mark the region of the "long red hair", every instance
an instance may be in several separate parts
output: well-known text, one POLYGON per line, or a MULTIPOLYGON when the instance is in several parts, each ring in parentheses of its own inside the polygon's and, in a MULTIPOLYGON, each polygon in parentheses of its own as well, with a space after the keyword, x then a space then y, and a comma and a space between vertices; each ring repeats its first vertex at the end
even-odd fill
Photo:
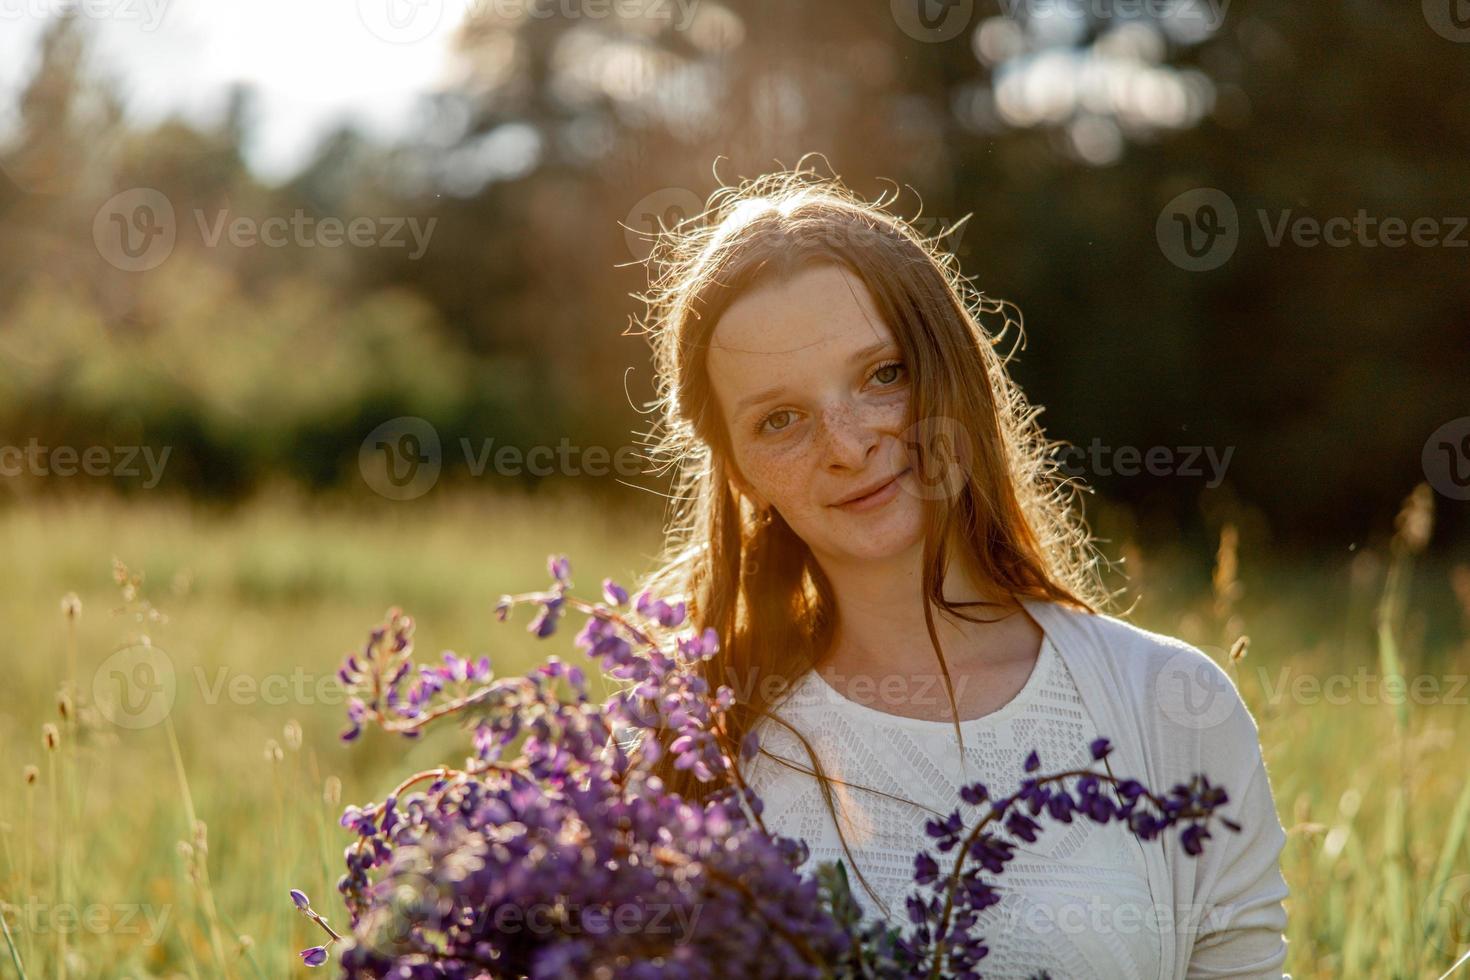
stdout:
MULTIPOLYGON (((1077 487, 1060 473, 1035 411, 1009 377, 996 347, 1012 329, 1023 343, 1019 312, 974 290, 958 272, 954 258, 887 209, 888 201, 864 202, 842 184, 799 167, 717 190, 704 214, 660 235, 650 259, 651 283, 640 324, 653 346, 657 379, 657 423, 650 436, 657 458, 675 470, 665 554, 639 587, 686 600, 693 626, 717 630, 722 651, 702 666, 711 689, 727 683, 739 698, 731 733, 737 741, 764 719, 786 726, 805 748, 816 777, 850 863, 868 893, 881 902, 855 863, 836 815, 830 780, 807 739, 772 711, 772 701, 827 655, 833 635, 834 594, 806 545, 777 512, 764 524, 731 485, 732 461, 727 428, 705 370, 710 338, 724 311, 746 290, 790 275, 814 263, 836 263, 862 280, 900 345, 910 380, 910 451, 916 474, 926 481, 923 574, 927 625, 963 750, 953 687, 934 629, 934 610, 980 622, 941 594, 946 571, 953 560, 993 594, 1060 601, 1094 613, 1106 602, 1095 550, 1076 502, 1077 487), (1001 320, 993 336, 981 322, 985 316, 1001 320)), ((653 769, 675 791, 697 800, 712 788, 673 766, 666 752, 653 769)))

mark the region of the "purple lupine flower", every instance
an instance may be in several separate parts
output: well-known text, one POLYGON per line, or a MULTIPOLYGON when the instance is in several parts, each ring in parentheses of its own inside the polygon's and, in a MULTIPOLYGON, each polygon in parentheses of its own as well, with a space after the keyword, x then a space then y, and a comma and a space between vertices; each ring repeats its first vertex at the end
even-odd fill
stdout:
POLYGON ((1037 822, 1018 811, 1013 811, 1006 820, 1005 826, 1008 831, 1028 843, 1034 843, 1041 828, 1037 822))
POLYGON ((1063 792, 1053 794, 1047 803, 1047 813, 1053 819, 1063 823, 1073 823, 1072 813, 1076 810, 1076 804, 1068 793, 1063 792))
MULTIPOLYGON (((341 823, 358 838, 346 850, 346 872, 339 883, 356 934, 341 954, 346 976, 379 978, 406 973, 469 979, 491 960, 509 975, 592 974, 614 962, 631 965, 613 974, 625 980, 695 974, 819 976, 846 962, 885 980, 931 974, 972 978, 991 949, 977 932, 981 912, 1000 901, 1000 878, 1020 845, 1040 839, 1043 818, 1068 823, 1079 812, 1098 822, 1118 821, 1145 840, 1183 824, 1182 849, 1197 856, 1210 836, 1205 823, 1229 795, 1200 774, 1159 797, 1137 782, 1102 773, 1042 775, 1037 751, 1027 753, 1020 788, 998 800, 979 782, 959 790, 971 819, 954 811, 924 827, 939 853, 954 853, 948 864, 924 850, 914 857, 914 884, 930 894, 907 897, 908 933, 856 922, 844 878, 830 878, 831 864, 803 873, 809 852, 803 842, 766 833, 760 797, 731 777, 760 750, 754 731, 732 744, 726 717, 738 704, 730 686, 712 687, 694 666, 719 652, 719 633, 698 624, 666 645, 660 630, 684 625, 689 607, 640 591, 631 610, 617 614, 569 596, 570 566, 564 556, 551 556, 552 591, 502 598, 495 613, 503 621, 517 602, 541 606, 529 630, 548 638, 569 608, 589 616, 575 640, 603 674, 631 682, 599 705, 587 699, 583 671, 554 657, 522 678, 494 679, 487 656, 475 663, 448 653, 442 666, 411 669, 413 621, 395 609, 342 669, 354 734, 369 723, 415 738, 430 720, 463 712, 475 748, 465 770, 436 769, 418 774, 379 804, 345 808, 341 823), (702 911, 679 947, 649 930, 590 931, 579 916, 611 908, 646 911, 653 895, 665 906, 702 911), (494 928, 497 909, 555 902, 564 924, 533 937, 494 928), (651 774, 667 743, 675 767, 715 786, 702 805, 671 795, 651 774)), ((613 606, 627 603, 627 592, 605 579, 602 596, 613 606)), ((1087 745, 1094 762, 1107 758, 1113 746, 1101 736, 1087 745)), ((331 943, 301 952, 308 966, 325 962, 331 943)), ((292 890, 292 901, 338 937, 292 890)))
POLYGON ((1203 840, 1212 836, 1202 824, 1193 823, 1182 832, 1181 841, 1186 852, 1193 856, 1197 856, 1203 852, 1203 840))
POLYGON ((758 754, 760 743, 759 733, 753 729, 745 735, 742 740, 740 754, 742 761, 748 762, 758 754))
POLYGON ((977 862, 986 870, 997 875, 1003 872, 1005 864, 1014 856, 1013 844, 986 832, 979 836, 970 848, 969 857, 977 862))
POLYGON ((291 889, 289 894, 297 908, 306 909, 310 904, 309 898, 302 891, 295 889, 291 889))
POLYGON ((988 788, 982 783, 977 782, 962 787, 960 791, 961 799, 966 803, 977 806, 984 802, 988 797, 988 788))
POLYGON ((528 631, 543 639, 552 635, 555 631, 563 603, 563 599, 559 595, 544 601, 541 609, 528 627, 528 631))
POLYGON ((939 866, 933 857, 922 850, 915 855, 915 865, 914 880, 917 884, 926 885, 935 880, 939 874, 939 866))
POLYGON ((628 592, 610 578, 605 578, 602 584, 602 593, 606 601, 614 607, 620 607, 628 601, 628 592))

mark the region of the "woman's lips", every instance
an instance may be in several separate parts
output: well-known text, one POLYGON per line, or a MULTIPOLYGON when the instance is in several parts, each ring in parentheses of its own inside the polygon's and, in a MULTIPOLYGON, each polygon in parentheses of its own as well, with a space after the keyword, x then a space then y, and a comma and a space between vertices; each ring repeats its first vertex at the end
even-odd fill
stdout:
POLYGON ((881 506, 895 497, 899 490, 898 482, 900 478, 910 471, 906 468, 882 486, 865 496, 849 502, 833 505, 839 509, 850 512, 861 512, 873 509, 881 506))

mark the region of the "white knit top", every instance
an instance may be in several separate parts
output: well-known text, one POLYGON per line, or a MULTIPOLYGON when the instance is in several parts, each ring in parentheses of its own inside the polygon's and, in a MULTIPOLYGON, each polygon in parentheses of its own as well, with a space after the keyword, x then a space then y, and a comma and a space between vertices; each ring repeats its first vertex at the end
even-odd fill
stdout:
MULTIPOLYGON (((1035 670, 1018 697, 992 714, 964 723, 968 753, 960 769, 942 687, 934 719, 907 719, 841 698, 818 674, 808 674, 777 709, 812 740, 828 774, 926 803, 944 815, 956 806, 959 785, 977 779, 1004 796, 1019 786, 1026 752, 1037 749, 1044 773, 1082 762, 1088 740, 1105 735, 1115 746, 1107 761, 1117 778, 1135 778, 1160 793, 1203 772, 1231 798, 1218 814, 1243 828, 1234 834, 1215 821, 1202 856, 1187 855, 1176 829, 1144 844, 1117 823, 1099 827, 1083 817, 1066 826, 1046 818, 1036 845, 1021 845, 999 883, 1006 888, 1001 903, 983 911, 980 922, 991 953, 979 962, 983 976, 1030 976, 1045 969, 1054 978, 1155 977, 1159 980, 1284 979, 1287 887, 1279 866, 1286 835, 1278 818, 1257 725, 1226 672, 1199 648, 1107 614, 1093 614, 1054 602, 1025 598, 1021 602, 1047 635, 1035 670)), ((890 921, 906 924, 905 894, 913 852, 929 844, 921 811, 866 793, 834 787, 859 865, 890 904, 890 921)), ((747 768, 765 802, 769 830, 809 841, 813 864, 842 853, 811 778, 758 755, 747 768)), ((805 755, 781 726, 763 722, 764 748, 804 765, 805 755)), ((867 904, 867 893, 855 885, 856 901, 867 904)))
MULTIPOLYGON (((833 785, 833 797, 856 863, 886 905, 888 923, 908 929, 905 897, 919 888, 913 883, 914 853, 924 847, 947 869, 956 853, 940 854, 924 832, 925 821, 959 809, 968 826, 989 807, 973 808, 959 801, 960 786, 979 780, 996 796, 1010 795, 1024 777, 1024 759, 1035 748, 1046 772, 1093 766, 1087 744, 1102 733, 1085 708, 1075 681, 1048 636, 1027 682, 1011 701, 987 715, 961 722, 966 751, 961 758, 951 720, 942 680, 926 691, 910 690, 936 706, 933 719, 898 716, 845 698, 814 670, 802 677, 775 710, 810 740, 828 776, 912 801, 907 803, 853 787, 833 785)), ((1069 825, 1041 816, 1043 829, 1034 845, 1017 841, 1016 856, 999 880, 1001 901, 982 913, 980 930, 991 952, 979 964, 984 977, 1029 978, 1045 970, 1053 978, 1155 978, 1160 972, 1160 936, 1142 924, 1153 906, 1142 843, 1121 824, 1103 826, 1077 814, 1069 825)), ((804 839, 811 848, 807 868, 843 859, 856 900, 869 918, 883 915, 853 872, 814 778, 760 755, 751 763, 747 777, 765 804, 764 819, 772 833, 804 839)), ((807 753, 785 727, 767 720, 760 726, 763 750, 809 768, 807 753)))

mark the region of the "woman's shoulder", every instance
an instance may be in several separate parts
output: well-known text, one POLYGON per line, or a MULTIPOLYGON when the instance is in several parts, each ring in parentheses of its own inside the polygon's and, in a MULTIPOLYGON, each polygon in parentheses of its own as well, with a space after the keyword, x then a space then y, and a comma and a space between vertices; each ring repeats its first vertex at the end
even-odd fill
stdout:
POLYGON ((1091 681, 1106 687, 1104 696, 1141 723, 1146 733, 1181 749, 1188 745, 1197 754, 1253 755, 1259 748, 1257 725, 1226 669, 1204 649, 1178 637, 1152 630, 1106 612, 1091 612, 1048 601, 1037 608, 1050 622, 1044 622, 1076 673, 1083 673, 1079 686, 1091 681))

